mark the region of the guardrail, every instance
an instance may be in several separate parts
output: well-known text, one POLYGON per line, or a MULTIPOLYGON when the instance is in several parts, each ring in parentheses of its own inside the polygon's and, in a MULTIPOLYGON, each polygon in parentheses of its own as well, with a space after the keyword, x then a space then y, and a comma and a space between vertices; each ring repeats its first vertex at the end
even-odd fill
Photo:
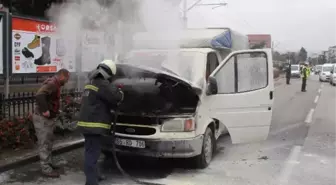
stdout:
MULTIPOLYGON (((18 93, 13 93, 9 94, 8 98, 5 98, 5 94, 4 93, 0 93, 0 120, 2 119, 16 117, 16 116, 20 117, 26 115, 30 113, 33 113, 35 104, 35 92, 16 92, 18 93)), ((76 98, 80 98, 81 94, 81 90, 77 89, 66 89, 62 91, 61 96, 61 106, 63 106, 62 104, 66 98, 66 97, 70 96, 76 98)))

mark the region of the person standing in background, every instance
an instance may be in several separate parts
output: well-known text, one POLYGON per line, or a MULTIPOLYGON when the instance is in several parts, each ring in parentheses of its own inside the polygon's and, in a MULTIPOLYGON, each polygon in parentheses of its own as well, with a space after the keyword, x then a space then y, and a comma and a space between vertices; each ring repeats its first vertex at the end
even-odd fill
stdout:
POLYGON ((290 84, 291 74, 291 65, 290 63, 286 71, 286 84, 289 85, 290 84))
POLYGON ((306 86, 307 78, 308 78, 310 73, 309 71, 308 64, 306 63, 304 63, 304 65, 302 69, 301 75, 302 79, 302 83, 301 90, 302 92, 306 92, 306 86))
POLYGON ((51 77, 44 81, 41 88, 37 91, 36 96, 36 103, 35 110, 33 116, 33 122, 38 140, 38 148, 40 160, 40 163, 42 174, 48 177, 57 178, 61 175, 56 171, 59 167, 53 164, 51 155, 52 151, 54 136, 53 132, 56 124, 55 119, 59 113, 60 103, 60 99, 61 87, 65 85, 68 82, 70 75, 69 71, 66 69, 60 69, 55 75, 51 77))

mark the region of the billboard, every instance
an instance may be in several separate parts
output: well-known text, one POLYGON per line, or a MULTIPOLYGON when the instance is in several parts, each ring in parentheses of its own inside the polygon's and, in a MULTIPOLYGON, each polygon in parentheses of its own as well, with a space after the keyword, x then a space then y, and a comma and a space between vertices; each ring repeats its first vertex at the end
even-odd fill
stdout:
POLYGON ((264 48, 271 48, 272 46, 271 35, 269 34, 251 34, 247 35, 248 37, 250 48, 257 45, 264 44, 265 44, 264 48))
POLYGON ((12 74, 42 73, 56 73, 60 68, 65 68, 72 72, 76 72, 76 52, 75 41, 63 40, 61 36, 56 34, 56 25, 52 23, 48 22, 34 20, 14 17, 12 19, 12 74))
POLYGON ((3 35, 4 29, 4 17, 2 16, 0 16, 0 75, 3 75, 4 65, 4 50, 3 46, 5 41, 3 37, 4 33, 3 35))

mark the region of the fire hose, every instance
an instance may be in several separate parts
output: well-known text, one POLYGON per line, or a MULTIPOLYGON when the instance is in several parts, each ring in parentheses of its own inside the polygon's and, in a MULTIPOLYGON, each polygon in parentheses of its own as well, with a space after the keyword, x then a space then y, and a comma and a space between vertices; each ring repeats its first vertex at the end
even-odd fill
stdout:
MULTIPOLYGON (((162 184, 151 182, 142 181, 130 175, 126 172, 125 171, 121 166, 118 160, 116 150, 115 137, 116 139, 116 126, 118 115, 118 106, 114 112, 114 119, 112 123, 110 132, 112 137, 112 152, 113 158, 117 167, 120 172, 124 177, 129 179, 138 184, 143 185, 165 185, 163 184, 162 184)), ((119 87, 119 90, 121 90, 121 87, 119 87)))

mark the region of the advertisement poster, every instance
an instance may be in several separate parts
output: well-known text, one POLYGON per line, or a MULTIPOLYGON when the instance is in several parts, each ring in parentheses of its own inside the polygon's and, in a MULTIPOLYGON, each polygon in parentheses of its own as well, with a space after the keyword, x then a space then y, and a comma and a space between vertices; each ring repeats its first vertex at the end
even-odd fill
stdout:
POLYGON ((12 22, 12 57, 12 70, 13 74, 36 73, 56 73, 60 68, 65 68, 72 72, 76 71, 75 61, 76 52, 75 41, 65 40, 60 36, 55 33, 56 29, 56 25, 52 23, 12 17, 12 22))
POLYGON ((104 32, 98 31, 92 31, 88 30, 83 33, 82 37, 82 41, 81 46, 82 44, 81 57, 81 68, 82 72, 89 72, 96 68, 97 66, 102 60, 107 59, 113 59, 114 57, 115 52, 113 49, 114 42, 113 41, 113 37, 109 36, 107 36, 104 32))

